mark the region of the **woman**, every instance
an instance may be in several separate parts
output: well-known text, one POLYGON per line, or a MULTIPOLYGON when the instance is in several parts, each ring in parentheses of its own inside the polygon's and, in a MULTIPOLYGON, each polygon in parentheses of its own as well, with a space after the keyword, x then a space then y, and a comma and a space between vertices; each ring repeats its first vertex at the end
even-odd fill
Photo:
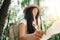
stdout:
POLYGON ((24 12, 25 16, 25 18, 21 20, 19 27, 19 32, 20 30, 19 34, 20 33, 19 37, 20 35, 20 40, 40 40, 42 37, 44 33, 45 35, 45 32, 40 30, 41 31, 35 30, 40 26, 39 23, 40 25, 39 20, 39 14, 40 10, 38 6, 36 5, 29 5, 29 6, 25 8, 23 12, 24 12))

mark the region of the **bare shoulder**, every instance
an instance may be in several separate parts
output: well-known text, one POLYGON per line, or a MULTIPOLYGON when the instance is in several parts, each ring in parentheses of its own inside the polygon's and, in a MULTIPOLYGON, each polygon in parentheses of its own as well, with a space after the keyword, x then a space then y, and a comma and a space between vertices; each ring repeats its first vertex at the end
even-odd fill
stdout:
POLYGON ((25 30, 26 32, 27 28, 27 24, 26 19, 22 19, 19 24, 19 30, 22 31, 20 30, 25 30))
POLYGON ((27 23, 26 19, 22 19, 20 22, 21 25, 27 25, 27 23))
POLYGON ((26 24, 22 23, 20 23, 19 26, 19 33, 20 37, 25 35, 27 32, 27 28, 26 24))
POLYGON ((20 22, 19 27, 26 27, 26 24, 22 23, 21 24, 20 22))

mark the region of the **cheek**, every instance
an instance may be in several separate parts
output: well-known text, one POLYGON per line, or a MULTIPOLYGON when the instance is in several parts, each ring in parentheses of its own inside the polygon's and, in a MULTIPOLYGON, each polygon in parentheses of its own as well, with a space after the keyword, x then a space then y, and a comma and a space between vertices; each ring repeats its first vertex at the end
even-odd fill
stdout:
POLYGON ((37 16, 37 11, 36 14, 37 16))
POLYGON ((37 15, 38 10, 35 10, 35 14, 37 15))
POLYGON ((37 11, 35 9, 33 14, 36 16, 37 15, 37 11))
POLYGON ((34 9, 33 10, 33 15, 36 16, 38 11, 36 8, 34 9))
POLYGON ((37 12, 39 11, 35 10, 36 14, 37 14, 37 12))

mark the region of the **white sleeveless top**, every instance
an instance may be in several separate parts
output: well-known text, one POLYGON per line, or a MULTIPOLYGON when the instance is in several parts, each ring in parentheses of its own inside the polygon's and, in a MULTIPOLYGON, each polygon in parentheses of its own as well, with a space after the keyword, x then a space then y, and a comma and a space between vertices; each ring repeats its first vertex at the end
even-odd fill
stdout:
POLYGON ((26 26, 27 22, 26 19, 23 19, 19 22, 25 24, 26 26))
MULTIPOLYGON (((38 18, 38 26, 35 26, 36 30, 42 30, 40 29, 40 18, 38 18), (39 26, 39 27, 38 27, 39 26)), ((23 19, 19 22, 24 24, 27 25, 27 22, 26 19, 23 19)))

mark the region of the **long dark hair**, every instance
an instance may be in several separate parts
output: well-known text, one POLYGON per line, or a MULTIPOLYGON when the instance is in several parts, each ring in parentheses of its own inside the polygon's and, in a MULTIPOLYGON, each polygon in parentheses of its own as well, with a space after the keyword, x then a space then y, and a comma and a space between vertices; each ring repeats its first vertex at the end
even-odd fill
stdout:
MULTIPOLYGON (((30 7, 32 8, 28 8, 26 11, 25 18, 27 21, 27 31, 28 33, 32 33, 36 30, 34 26, 32 25, 33 19, 34 21, 33 17, 32 10, 37 7, 30 7)), ((38 22, 37 19, 38 21, 39 10, 38 11, 36 17, 36 21, 38 26, 38 22)))

